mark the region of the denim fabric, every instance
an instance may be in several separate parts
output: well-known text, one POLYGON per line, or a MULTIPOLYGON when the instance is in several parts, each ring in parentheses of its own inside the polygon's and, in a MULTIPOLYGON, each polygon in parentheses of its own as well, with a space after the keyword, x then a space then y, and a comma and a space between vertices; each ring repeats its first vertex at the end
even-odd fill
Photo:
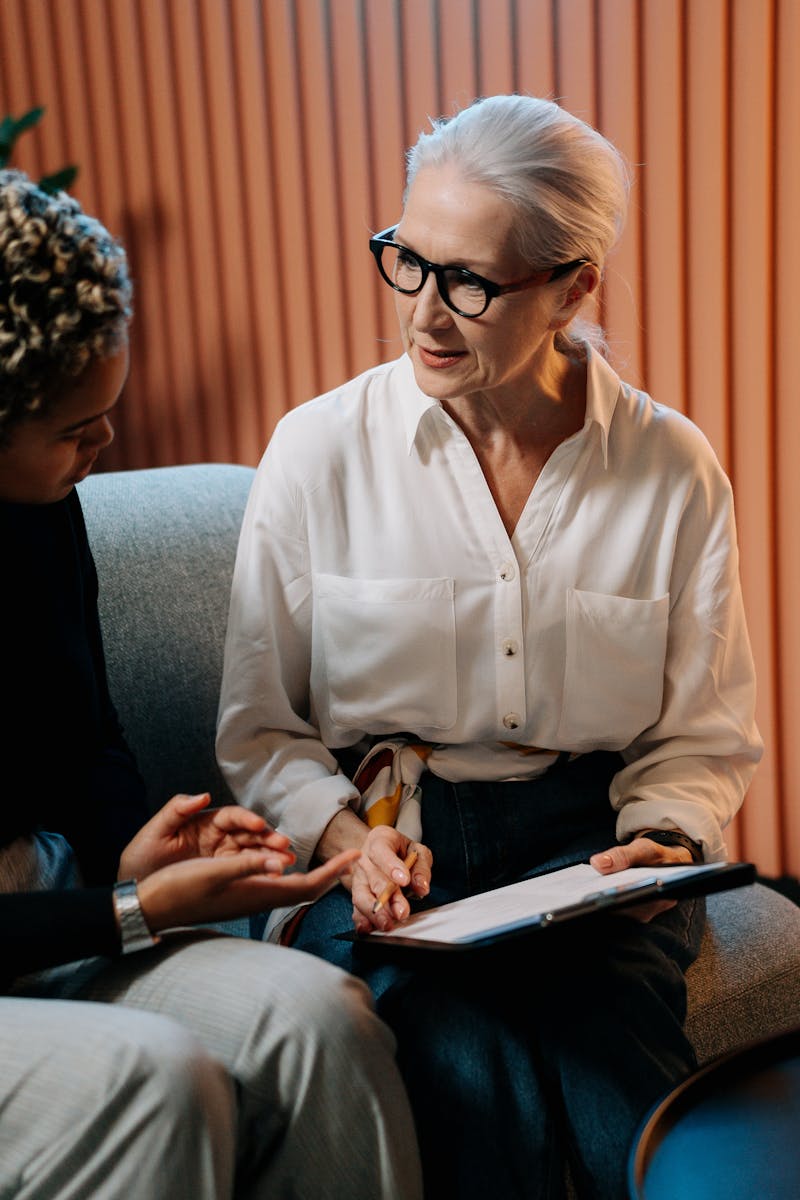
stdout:
MULTIPOLYGON (((682 1030, 686 1000, 684 971, 698 952, 704 917, 703 902, 684 901, 648 924, 623 916, 594 918, 576 927, 555 927, 484 950, 419 956, 409 965, 380 960, 331 935, 351 928, 351 900, 344 888, 336 888, 307 910, 294 944, 364 977, 374 992, 378 1009, 398 1038, 398 1059, 415 1112, 429 1200, 466 1200, 495 1194, 507 1200, 555 1200, 564 1196, 564 1155, 568 1153, 580 1196, 608 1200, 625 1197, 627 1152, 643 1115, 657 1099, 695 1067, 694 1053, 682 1030)), ((423 839, 435 855, 431 902, 441 903, 578 861, 614 843, 614 817, 608 801, 608 783, 622 762, 616 754, 597 753, 569 762, 562 759, 538 781, 450 784, 431 776, 423 776, 423 839)))
POLYGON ((80 875, 72 848, 62 835, 45 831, 18 838, 0 849, 0 892, 60 890, 80 886, 80 875))

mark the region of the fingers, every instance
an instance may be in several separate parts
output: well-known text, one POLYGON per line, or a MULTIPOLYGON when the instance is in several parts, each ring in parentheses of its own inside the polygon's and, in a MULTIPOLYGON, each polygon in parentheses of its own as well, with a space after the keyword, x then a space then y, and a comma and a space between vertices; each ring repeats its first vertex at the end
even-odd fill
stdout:
POLYGON ((192 794, 175 794, 153 818, 160 834, 173 834, 179 831, 191 820, 199 817, 211 824, 221 833, 232 835, 259 835, 259 840, 248 842, 243 840, 240 844, 267 845, 276 850, 286 849, 290 843, 288 838, 271 830, 262 816, 240 805, 224 805, 208 810, 211 800, 210 793, 192 794))
POLYGON ((225 834, 214 845, 213 854, 235 854, 244 849, 269 850, 275 855, 280 855, 285 867, 291 865, 296 861, 296 854, 292 849, 288 838, 283 835, 258 833, 237 832, 232 834, 225 834))
POLYGON ((360 852, 357 848, 340 852, 325 863, 313 869, 304 875, 298 875, 294 878, 303 878, 308 886, 320 889, 319 894, 326 890, 340 879, 343 873, 349 870, 360 857, 360 852))
POLYGON ((214 873, 214 878, 220 882, 241 878, 251 875, 265 873, 273 873, 276 861, 281 871, 280 859, 272 854, 254 849, 245 849, 238 853, 231 855, 202 860, 212 866, 214 873))
MULTIPOLYGON (((269 873, 275 875, 281 875, 291 866, 296 862, 296 856, 294 853, 282 852, 268 852, 264 854, 265 870, 269 873)), ((245 851, 238 851, 238 855, 245 851)))
POLYGON ((283 854, 283 868, 296 862, 296 856, 292 850, 290 840, 287 836, 272 829, 261 815, 239 805, 227 805, 197 814, 197 846, 203 853, 225 854, 236 853, 242 848, 267 849, 283 854))
POLYGON ((184 831, 210 803, 210 796, 207 792, 195 795, 176 794, 159 809, 134 836, 123 851, 120 860, 120 870, 125 875, 134 875, 141 877, 164 865, 173 858, 175 845, 185 836, 184 831))
POLYGON ((176 841, 180 838, 184 847, 190 854, 211 855, 225 855, 234 854, 245 848, 266 849, 283 854, 283 868, 297 861, 287 836, 272 829, 261 815, 238 805, 226 805, 220 807, 189 812, 182 825, 176 827, 170 832, 176 841))
POLYGON ((176 794, 156 813, 151 822, 161 834, 170 834, 176 832, 186 823, 187 819, 202 811, 210 804, 211 796, 208 792, 194 795, 182 794, 176 794))
POLYGON ((634 864, 630 860, 630 847, 633 844, 614 846, 606 850, 592 855, 589 860, 590 865, 601 874, 606 874, 626 869, 634 864))
MULTIPOLYGON (((242 915, 248 910, 240 905, 232 909, 225 902, 232 889, 242 886, 247 877, 275 878, 266 874, 270 856, 258 851, 243 851, 240 855, 218 858, 193 858, 163 866, 138 882, 138 891, 142 910, 149 928, 155 933, 183 923, 193 924, 205 920, 223 920, 229 916, 242 915)), ((248 911, 257 911, 258 905, 254 900, 248 911)))
POLYGON ((307 874, 300 872, 286 875, 270 873, 273 853, 247 849, 235 855, 212 858, 193 858, 170 864, 141 881, 139 891, 143 910, 149 927, 155 932, 180 924, 195 924, 208 920, 220 920, 317 899, 335 883, 343 870, 349 869, 360 853, 357 849, 345 851, 307 874))
MULTIPOLYGON (((662 846, 645 837, 633 839, 630 843, 611 847, 592 856, 589 861, 591 866, 601 874, 609 874, 632 867, 647 866, 668 863, 691 863, 691 855, 688 850, 682 847, 670 847, 662 846)), ((657 900, 625 908, 625 914, 646 924, 660 913, 674 907, 675 900, 657 900)))
POLYGON ((624 845, 613 846, 592 856, 589 861, 591 866, 601 874, 607 874, 633 867, 646 866, 662 863, 672 863, 689 864, 692 860, 690 852, 683 847, 662 846, 645 837, 639 837, 624 845))
POLYGON ((369 835, 362 849, 362 863, 369 887, 373 895, 373 902, 378 899, 388 885, 393 884, 400 888, 411 887, 416 895, 423 896, 429 892, 432 863, 432 854, 424 844, 411 841, 393 829, 391 838, 382 833, 387 827, 379 827, 369 835), (413 863, 407 862, 410 854, 415 856, 413 863))
POLYGON ((261 841, 253 841, 252 844, 233 845, 220 848, 215 854, 192 854, 191 858, 232 859, 236 862, 250 862, 242 856, 253 853, 258 854, 260 862, 264 864, 263 869, 271 875, 282 875, 285 870, 296 863, 297 857, 294 851, 284 850, 272 850, 271 846, 261 845, 261 841))
MULTIPOLYGON (((283 840, 284 846, 289 845, 289 839, 282 835, 274 833, 262 816, 250 810, 238 805, 224 805, 213 810, 213 816, 216 826, 222 831, 228 833, 235 833, 239 831, 245 831, 262 834, 266 833, 283 840)), ((276 843, 273 848, 284 848, 276 843)))
POLYGON ((341 852, 323 864, 307 872, 298 872, 274 878, 270 881, 270 890, 273 898, 269 902, 271 906, 286 905, 316 900, 338 882, 342 874, 358 859, 360 852, 356 849, 341 852))
POLYGON ((387 839, 374 831, 365 844, 360 863, 353 873, 354 926, 357 932, 368 932, 373 928, 387 930, 407 919, 411 912, 408 891, 419 898, 427 895, 430 888, 432 857, 430 850, 421 843, 412 842, 400 835, 400 845, 395 838, 387 839))

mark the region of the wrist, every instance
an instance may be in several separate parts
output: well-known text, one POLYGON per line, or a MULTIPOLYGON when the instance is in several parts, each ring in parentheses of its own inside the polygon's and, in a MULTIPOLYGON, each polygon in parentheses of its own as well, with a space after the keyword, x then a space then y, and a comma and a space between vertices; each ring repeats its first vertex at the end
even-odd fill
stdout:
POLYGON ((684 848, 689 852, 693 863, 700 863, 704 862, 704 856, 702 844, 692 839, 681 831, 674 829, 665 830, 659 829, 650 829, 640 831, 632 836, 646 838, 660 845, 684 848))
POLYGON ((356 849, 361 850, 369 832, 369 827, 350 807, 339 810, 329 822, 323 831, 314 850, 313 859, 319 862, 325 862, 344 850, 356 849))
POLYGON ((113 888, 112 897, 115 915, 120 936, 121 950, 124 955, 154 946, 161 940, 157 934, 153 934, 146 920, 142 907, 135 878, 117 881, 113 888))

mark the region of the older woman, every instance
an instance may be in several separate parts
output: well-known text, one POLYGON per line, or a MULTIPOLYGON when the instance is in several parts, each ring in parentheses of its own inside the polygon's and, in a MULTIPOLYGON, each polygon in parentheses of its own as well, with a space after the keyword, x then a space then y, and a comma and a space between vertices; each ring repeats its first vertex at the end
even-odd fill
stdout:
POLYGON ((623 226, 629 181, 620 155, 599 133, 551 102, 517 95, 482 99, 421 137, 411 152, 401 219, 369 242, 382 277, 393 288, 405 354, 288 414, 279 425, 258 471, 245 518, 234 579, 218 735, 219 761, 238 797, 290 835, 301 864, 356 846, 363 854, 341 885, 304 912, 294 943, 366 976, 398 1038, 431 1196, 559 1196, 562 1176, 552 1166, 567 1149, 582 1194, 617 1200, 625 1193, 625 1153, 648 1105, 695 1065, 684 1031, 684 971, 697 953, 703 920, 702 901, 596 922, 590 939, 579 931, 491 956, 484 971, 377 968, 334 935, 354 921, 356 931, 390 928, 410 913, 402 889, 376 911, 376 899, 392 881, 418 897, 446 901, 589 857, 598 870, 724 857, 723 828, 737 810, 761 752, 753 715, 754 679, 740 593, 730 486, 706 440, 689 420, 621 382, 603 356, 601 336, 578 317, 623 226), (359 759, 377 744, 388 757, 389 796, 367 805, 359 759))

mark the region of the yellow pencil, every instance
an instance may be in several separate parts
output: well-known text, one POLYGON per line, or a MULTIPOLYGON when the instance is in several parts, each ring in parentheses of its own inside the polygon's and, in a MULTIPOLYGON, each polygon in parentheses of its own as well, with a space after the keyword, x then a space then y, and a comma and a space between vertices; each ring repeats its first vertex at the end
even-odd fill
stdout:
MULTIPOLYGON (((402 886, 396 883, 390 883, 384 890, 375 902, 372 909, 373 913, 377 913, 382 907, 386 905, 393 895, 402 886)), ((404 861, 404 867, 410 871, 417 859, 418 855, 417 851, 410 851, 404 861)))

